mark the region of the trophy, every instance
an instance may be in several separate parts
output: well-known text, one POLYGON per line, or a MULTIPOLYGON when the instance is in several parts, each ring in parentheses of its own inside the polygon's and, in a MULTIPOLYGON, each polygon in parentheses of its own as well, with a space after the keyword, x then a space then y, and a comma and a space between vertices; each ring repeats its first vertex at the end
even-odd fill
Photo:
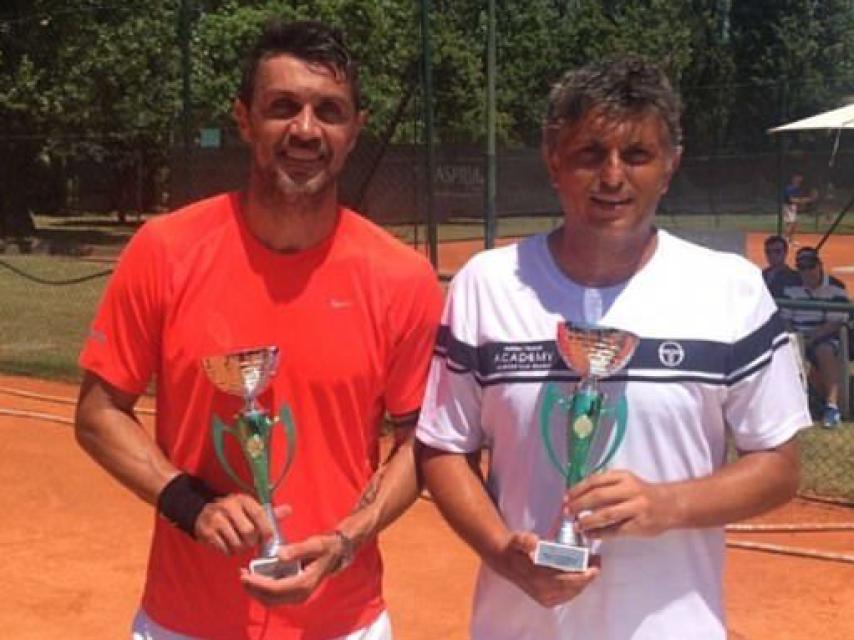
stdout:
POLYGON ((255 495, 263 508, 273 531, 272 537, 261 545, 261 554, 249 563, 249 571, 276 579, 300 573, 301 568, 298 562, 284 563, 277 558, 277 547, 286 543, 273 512, 272 495, 289 470, 295 451, 295 432, 293 419, 287 404, 281 408, 278 418, 271 418, 265 409, 259 405, 256 399, 268 386, 276 371, 278 360, 278 346, 265 346, 202 358, 202 368, 218 390, 244 398, 244 406, 235 416, 234 426, 227 426, 215 414, 212 418, 212 434, 216 455, 226 473, 244 490, 255 495), (234 437, 239 444, 252 478, 253 488, 235 473, 225 454, 224 447, 225 433, 234 437), (276 425, 282 425, 287 448, 286 457, 281 472, 273 482, 270 477, 270 444, 276 425))
MULTIPOLYGON (((555 384, 546 384, 540 415, 541 434, 550 462, 564 478, 567 489, 606 466, 616 452, 626 432, 627 406, 623 395, 613 408, 605 405, 605 394, 598 389, 600 379, 612 375, 624 367, 636 349, 639 338, 631 333, 611 328, 594 326, 580 326, 567 321, 557 324, 557 349, 567 366, 581 378, 570 396, 561 396, 555 384), (566 457, 559 456, 554 445, 550 419, 556 406, 569 415, 566 425, 566 457), (612 424, 609 430, 601 428, 604 418, 609 418, 612 424)), ((590 545, 583 535, 575 531, 573 519, 563 514, 555 541, 540 540, 534 554, 535 564, 572 572, 586 571, 589 563, 590 545)))

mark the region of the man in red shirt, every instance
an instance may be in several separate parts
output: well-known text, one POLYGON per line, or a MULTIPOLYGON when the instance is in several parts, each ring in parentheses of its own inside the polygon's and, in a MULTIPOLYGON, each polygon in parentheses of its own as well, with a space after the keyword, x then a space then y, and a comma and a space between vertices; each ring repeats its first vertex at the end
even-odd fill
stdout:
MULTIPOLYGON (((85 372, 78 405, 76 434, 80 445, 107 471, 157 510, 145 587, 133 630, 133 638, 277 638, 372 640, 392 637, 381 593, 381 566, 375 535, 411 505, 419 492, 409 431, 417 417, 442 302, 436 278, 425 259, 337 201, 337 180, 363 123, 356 67, 338 31, 318 23, 268 24, 250 57, 233 111, 242 137, 251 149, 252 165, 246 191, 212 197, 146 223, 130 242, 105 293, 79 361, 85 372), (248 572, 244 567, 273 532, 261 505, 229 477, 216 457, 210 426, 214 414, 228 421, 242 406, 242 399, 217 390, 202 371, 202 358, 265 345, 277 346, 282 357, 278 372, 258 402, 274 414, 282 404, 291 407, 299 440, 292 467, 272 500, 290 542, 277 550, 281 562, 300 561, 303 571, 277 580, 248 572), (157 423, 153 437, 138 423, 133 407, 153 377, 157 384, 157 423), (378 443, 383 416, 389 416, 403 443, 381 468, 378 443)), ((281 468, 284 454, 273 442, 271 468, 281 468)))

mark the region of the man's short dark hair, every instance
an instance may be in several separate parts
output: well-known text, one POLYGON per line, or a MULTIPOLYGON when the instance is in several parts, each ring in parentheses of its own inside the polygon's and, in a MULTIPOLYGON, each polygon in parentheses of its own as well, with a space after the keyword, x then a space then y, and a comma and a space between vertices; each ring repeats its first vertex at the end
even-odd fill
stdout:
POLYGON ((640 56, 628 55, 595 62, 581 68, 568 71, 551 89, 544 125, 544 141, 549 147, 556 143, 559 131, 580 121, 591 112, 599 113, 609 120, 619 120, 641 117, 651 113, 657 114, 666 126, 673 147, 681 145, 682 133, 680 122, 681 102, 664 72, 659 66, 640 56))
POLYGON ((821 265, 820 255, 816 249, 812 247, 801 247, 796 253, 795 263, 798 269, 812 269, 817 265, 821 265))
POLYGON ((361 99, 358 76, 358 64, 346 45, 344 34, 341 30, 317 21, 296 21, 288 23, 275 19, 267 22, 260 36, 251 51, 245 63, 238 94, 239 99, 248 107, 252 102, 258 65, 263 60, 276 55, 286 54, 305 61, 325 65, 344 77, 350 84, 354 106, 357 111, 361 109, 361 99))
POLYGON ((767 249, 773 245, 778 244, 782 246, 784 253, 788 251, 788 242, 783 236, 779 235, 771 235, 765 238, 764 247, 767 249))

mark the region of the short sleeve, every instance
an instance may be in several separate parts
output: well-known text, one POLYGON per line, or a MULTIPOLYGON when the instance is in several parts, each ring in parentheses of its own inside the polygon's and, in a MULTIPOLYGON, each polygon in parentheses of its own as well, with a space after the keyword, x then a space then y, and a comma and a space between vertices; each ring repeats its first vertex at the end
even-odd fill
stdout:
POLYGON ((426 262, 419 259, 416 264, 417 270, 408 277, 396 280, 388 314, 389 325, 392 335, 387 365, 387 375, 384 402, 389 413, 393 416, 405 416, 420 409, 429 365, 442 307, 442 292, 435 274, 426 262))
POLYGON ((97 310, 79 358, 80 367, 97 375, 123 391, 134 394, 142 394, 156 369, 159 359, 165 285, 165 249, 157 236, 153 225, 150 221, 138 231, 123 251, 115 271, 108 283, 97 310))
POLYGON ((478 379, 478 370, 476 300, 475 288, 467 272, 461 271, 452 283, 447 297, 416 434, 417 439, 432 448, 457 453, 465 453, 477 450, 485 443, 481 420, 482 387, 478 379))
POLYGON ((741 285, 738 295, 748 297, 748 303, 740 308, 747 309, 738 338, 731 347, 729 371, 729 384, 724 405, 725 416, 737 447, 744 451, 768 449, 781 445, 791 438, 801 429, 811 424, 806 397, 800 378, 793 345, 770 295, 757 272, 755 281, 749 279, 741 285))

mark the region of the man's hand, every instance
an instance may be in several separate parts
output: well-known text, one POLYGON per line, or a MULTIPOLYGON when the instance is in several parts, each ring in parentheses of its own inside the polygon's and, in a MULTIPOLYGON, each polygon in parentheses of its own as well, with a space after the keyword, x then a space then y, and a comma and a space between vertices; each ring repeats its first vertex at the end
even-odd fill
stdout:
POLYGON ((675 526, 678 501, 674 493, 668 490, 668 485, 645 482, 629 471, 616 470, 592 475, 572 488, 567 494, 565 506, 568 512, 576 517, 578 530, 590 537, 597 538, 613 537, 618 535, 649 536, 657 535, 675 526))
MULTIPOLYGON (((195 525, 195 536, 197 540, 214 548, 228 555, 236 554, 255 547, 273 536, 273 531, 262 506, 251 496, 241 493, 235 493, 214 500, 206 505, 199 515, 195 525)), ((286 515, 290 510, 279 507, 276 515, 286 515)))
POLYGON ((538 537, 531 533, 512 533, 499 554, 483 558, 491 568, 504 577, 515 584, 540 605, 551 608, 572 600, 598 575, 599 569, 594 566, 582 573, 563 572, 550 568, 533 564, 532 555, 536 548, 538 537))
POLYGON ((303 568, 300 574, 276 580, 260 575, 252 574, 244 569, 241 574, 241 581, 249 594, 266 606, 301 603, 308 599, 325 577, 336 572, 348 554, 344 541, 334 533, 313 536, 301 542, 281 546, 278 551, 280 561, 288 563, 298 561, 303 568))

